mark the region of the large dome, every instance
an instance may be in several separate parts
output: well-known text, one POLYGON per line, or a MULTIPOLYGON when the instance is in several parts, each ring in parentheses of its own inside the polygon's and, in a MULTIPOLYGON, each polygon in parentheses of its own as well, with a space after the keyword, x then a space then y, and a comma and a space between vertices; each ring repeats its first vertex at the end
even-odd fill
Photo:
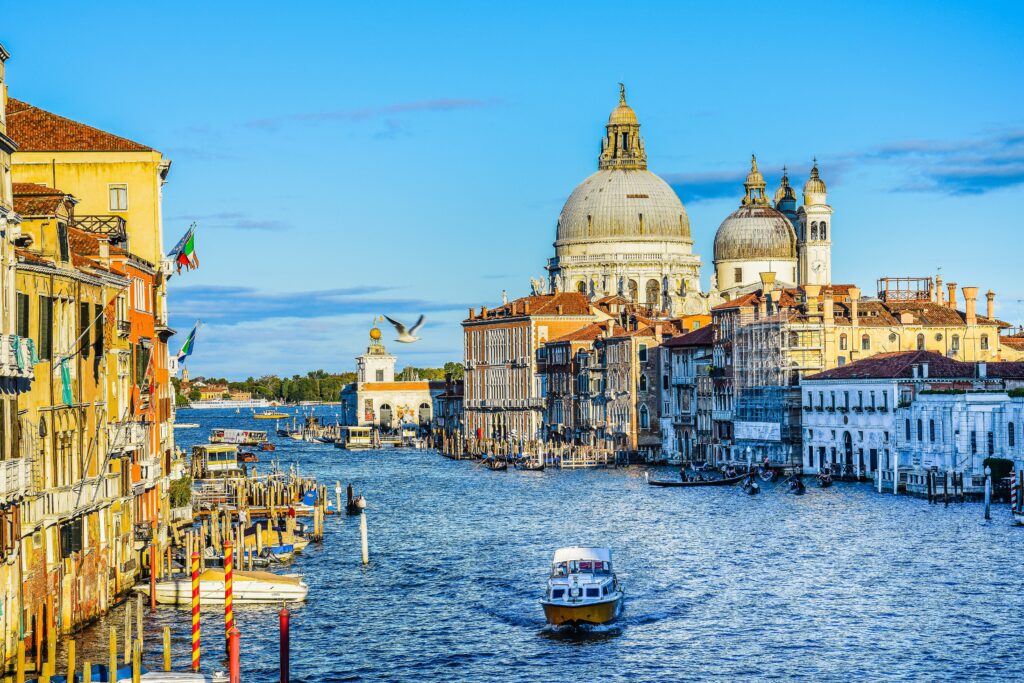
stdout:
POLYGON ((614 240, 666 240, 692 242, 688 217, 680 199, 666 182, 650 171, 637 169, 627 170, 606 169, 597 171, 581 183, 568 198, 559 216, 556 247, 568 242, 614 240))
POLYGON ((785 215, 767 204, 753 203, 741 207, 726 218, 719 227, 714 242, 714 261, 744 260, 796 259, 796 236, 792 225, 785 215))

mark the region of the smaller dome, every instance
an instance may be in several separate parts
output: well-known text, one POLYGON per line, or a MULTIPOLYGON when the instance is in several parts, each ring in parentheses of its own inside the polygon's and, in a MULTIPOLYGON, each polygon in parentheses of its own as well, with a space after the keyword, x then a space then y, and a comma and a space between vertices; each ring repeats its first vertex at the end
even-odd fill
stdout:
POLYGON ((774 202, 777 208, 780 203, 787 201, 796 201, 795 193, 789 181, 787 170, 784 166, 782 176, 779 187, 775 193, 774 198, 774 202))
POLYGON ((638 120, 634 110, 623 101, 612 111, 609 117, 608 125, 638 125, 638 120))
POLYGON ((717 231, 714 243, 714 260, 717 262, 729 260, 752 260, 796 259, 796 237, 791 223, 781 212, 765 204, 748 204, 742 206, 725 219, 717 231))
POLYGON ((379 341, 382 335, 380 329, 375 326, 370 330, 369 335, 371 340, 375 341, 379 341))
POLYGON ((756 187, 765 185, 765 181, 757 166, 756 159, 756 155, 752 154, 751 161, 751 169, 746 178, 745 185, 756 187))

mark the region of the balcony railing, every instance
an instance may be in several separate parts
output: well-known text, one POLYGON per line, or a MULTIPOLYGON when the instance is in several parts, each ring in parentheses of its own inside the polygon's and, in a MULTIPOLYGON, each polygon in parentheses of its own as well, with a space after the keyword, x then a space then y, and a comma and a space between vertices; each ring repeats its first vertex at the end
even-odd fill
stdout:
POLYGON ((35 376, 28 339, 6 334, 0 336, 0 376, 12 378, 20 378, 31 379, 35 376))
POLYGON ((156 482, 162 475, 162 470, 160 458, 156 457, 144 458, 139 462, 142 478, 148 482, 156 482))
POLYGON ((108 425, 108 446, 112 451, 145 450, 148 442, 146 426, 138 422, 125 421, 108 425))
POLYGON ((72 222, 73 226, 90 233, 108 237, 111 243, 116 244, 127 242, 126 222, 123 217, 115 215, 81 215, 74 218, 72 222))
POLYGON ((29 485, 29 472, 28 461, 23 458, 0 462, 0 497, 13 496, 26 491, 29 485))
POLYGON ((126 320, 118 320, 116 324, 118 336, 123 338, 127 338, 130 334, 131 329, 131 325, 130 321, 126 320))

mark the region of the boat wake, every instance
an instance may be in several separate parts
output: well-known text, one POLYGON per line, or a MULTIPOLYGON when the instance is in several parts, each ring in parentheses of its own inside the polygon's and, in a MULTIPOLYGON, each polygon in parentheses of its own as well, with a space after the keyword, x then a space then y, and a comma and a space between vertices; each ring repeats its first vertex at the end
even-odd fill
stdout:
POLYGON ((597 625, 563 625, 559 626, 547 624, 540 630, 539 635, 552 640, 575 642, 601 642, 619 636, 623 630, 622 625, 617 623, 597 625))

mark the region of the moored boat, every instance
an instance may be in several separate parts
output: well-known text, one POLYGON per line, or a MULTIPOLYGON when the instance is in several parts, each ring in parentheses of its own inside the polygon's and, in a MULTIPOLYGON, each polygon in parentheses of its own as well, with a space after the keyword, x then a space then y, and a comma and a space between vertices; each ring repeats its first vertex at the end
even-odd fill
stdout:
POLYGON ((502 458, 502 459, 492 457, 484 459, 484 462, 487 468, 493 471, 506 471, 508 468, 508 461, 502 458))
POLYGON ((687 481, 680 481, 660 480, 650 479, 648 474, 644 473, 649 485, 663 487, 695 487, 732 485, 746 478, 749 475, 741 474, 733 477, 725 478, 712 478, 687 481))
MULTIPOLYGON (((298 574, 280 575, 267 572, 234 570, 232 574, 232 589, 233 603, 273 603, 305 601, 308 591, 308 586, 298 574)), ((160 604, 183 605, 191 604, 192 590, 190 577, 182 577, 156 582, 156 601, 160 604)), ((203 605, 224 604, 224 571, 220 569, 207 569, 200 576, 199 586, 200 600, 203 605)), ((142 584, 136 590, 149 595, 149 584, 142 584)))
POLYGON ((546 594, 541 601, 548 624, 560 626, 600 625, 612 622, 622 613, 624 592, 613 571, 611 552, 610 548, 573 546, 559 549, 554 553, 546 594))
POLYGON ((341 438, 335 440, 334 445, 337 448, 342 448, 348 450, 365 450, 372 449, 374 445, 372 427, 366 426, 347 426, 342 428, 343 432, 341 438))
POLYGON ((276 411, 265 411, 253 414, 253 419, 275 419, 288 418, 289 414, 284 412, 276 411))
POLYGON ((210 443, 223 443, 250 446, 255 446, 268 441, 267 432, 259 430, 225 429, 213 429, 209 439, 210 443))

